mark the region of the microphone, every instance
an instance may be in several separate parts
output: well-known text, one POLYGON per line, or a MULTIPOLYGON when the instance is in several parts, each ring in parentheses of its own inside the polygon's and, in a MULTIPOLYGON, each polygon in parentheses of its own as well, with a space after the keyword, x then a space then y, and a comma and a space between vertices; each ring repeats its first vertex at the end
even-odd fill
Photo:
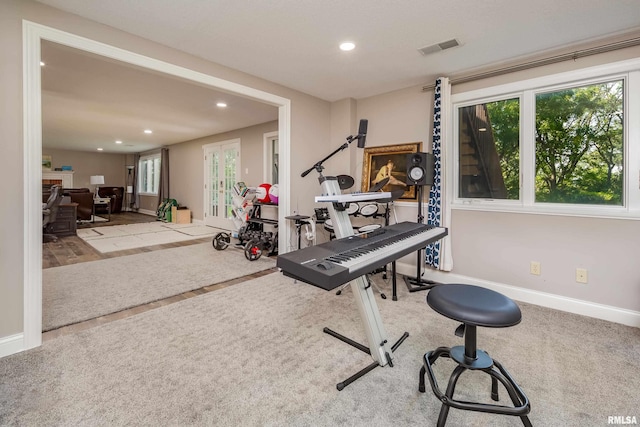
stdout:
POLYGON ((357 146, 359 148, 364 148, 365 146, 366 137, 368 124, 368 120, 366 119, 361 119, 359 125, 358 135, 357 137, 358 141, 357 146))

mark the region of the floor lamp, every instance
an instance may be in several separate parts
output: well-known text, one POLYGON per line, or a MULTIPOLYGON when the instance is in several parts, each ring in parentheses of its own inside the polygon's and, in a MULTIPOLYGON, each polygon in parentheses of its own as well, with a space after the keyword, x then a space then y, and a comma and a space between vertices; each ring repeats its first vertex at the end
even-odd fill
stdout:
POLYGON ((98 193, 99 189, 99 185, 105 184, 104 183, 104 176, 100 175, 90 176, 90 183, 91 185, 95 185, 95 191, 94 198, 99 198, 99 194, 98 193))

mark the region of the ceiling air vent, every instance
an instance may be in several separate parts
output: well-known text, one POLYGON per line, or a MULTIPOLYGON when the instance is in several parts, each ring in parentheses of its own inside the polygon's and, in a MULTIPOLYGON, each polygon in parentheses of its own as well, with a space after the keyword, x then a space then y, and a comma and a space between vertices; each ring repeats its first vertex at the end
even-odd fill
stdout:
POLYGON ((461 44, 455 39, 450 40, 446 41, 435 44, 418 49, 418 50, 422 55, 426 55, 438 52, 447 49, 455 47, 461 44))

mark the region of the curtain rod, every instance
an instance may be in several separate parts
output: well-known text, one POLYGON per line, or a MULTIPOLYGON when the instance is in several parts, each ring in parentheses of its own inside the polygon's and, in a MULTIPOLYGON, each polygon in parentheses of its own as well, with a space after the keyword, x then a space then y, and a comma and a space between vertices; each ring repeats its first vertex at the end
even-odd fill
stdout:
MULTIPOLYGON (((459 84, 502 75, 514 72, 526 70, 542 66, 549 65, 569 60, 574 60, 585 57, 640 45, 640 37, 633 38, 600 46, 563 54, 497 69, 495 70, 452 79, 450 81, 451 84, 459 84)), ((422 91, 429 91, 435 89, 435 84, 422 86, 422 91)))

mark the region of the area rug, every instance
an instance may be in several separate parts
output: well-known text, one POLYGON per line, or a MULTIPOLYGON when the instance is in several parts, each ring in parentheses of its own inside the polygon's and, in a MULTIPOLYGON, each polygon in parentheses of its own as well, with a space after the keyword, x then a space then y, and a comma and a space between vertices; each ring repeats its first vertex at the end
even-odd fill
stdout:
MULTIPOLYGON (((0 359, 0 425, 31 426, 332 426, 435 426, 441 402, 430 391, 418 393, 418 377, 424 353, 441 345, 461 345, 465 340, 454 335, 457 323, 435 313, 425 302, 426 292, 409 293, 403 285, 398 291, 398 301, 376 299, 390 340, 394 341, 406 330, 410 335, 394 353, 394 367, 378 367, 338 392, 336 384, 372 362, 370 356, 322 332, 324 326, 366 344, 351 291, 338 295, 273 274, 43 343, 42 347, 0 359)), ((521 303, 523 323, 504 329, 480 328, 477 344, 509 369, 532 403, 531 421, 534 426, 606 426, 611 416, 639 416, 640 362, 640 334, 638 329, 521 303)), ((518 418, 451 409, 447 426, 484 427, 523 426, 518 418)), ((478 373, 464 373, 456 390, 459 399, 490 402, 491 381, 478 373)), ((442 387, 452 369, 451 360, 439 360, 435 368, 442 387)), ((500 404, 508 404, 508 396, 501 388, 500 404)))
POLYGON ((94 216, 92 215, 90 220, 79 220, 79 223, 83 225, 106 222, 109 220, 100 216, 94 216))
POLYGON ((212 227, 195 224, 177 224, 156 222, 97 227, 77 230, 77 235, 101 253, 106 253, 116 251, 177 242, 212 236, 223 230, 212 227))
POLYGON ((58 267, 43 269, 43 331, 49 330, 179 294, 188 291, 275 267, 275 260, 264 256, 252 262, 246 259, 242 250, 230 247, 222 251, 215 250, 210 242, 193 245, 58 267))

